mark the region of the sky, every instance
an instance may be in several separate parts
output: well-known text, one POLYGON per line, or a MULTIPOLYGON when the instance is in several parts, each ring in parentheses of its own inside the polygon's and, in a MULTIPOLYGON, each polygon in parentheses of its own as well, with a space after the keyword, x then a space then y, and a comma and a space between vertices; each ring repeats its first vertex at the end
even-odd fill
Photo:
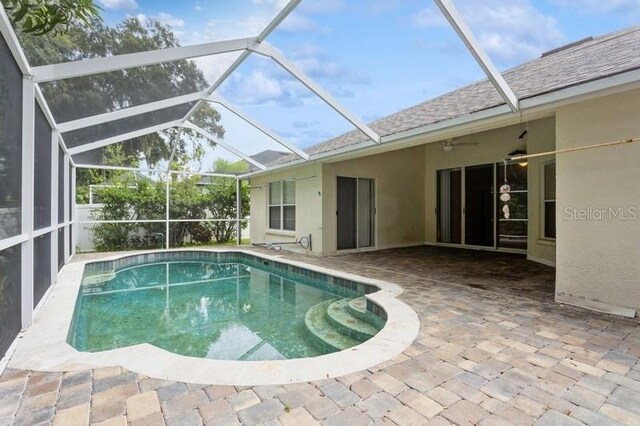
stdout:
MULTIPOLYGON (((483 73, 432 1, 404 0, 304 0, 267 40, 351 111, 368 122, 419 103, 483 78, 483 73)), ((640 20, 640 0, 453 0, 456 6, 497 67, 504 70, 540 56, 543 52, 586 37, 598 35, 637 24, 640 20)), ((307 147, 353 129, 350 124, 272 61, 252 54, 218 90, 219 94, 297 146, 307 147)), ((287 1, 280 0, 98 0, 103 9, 102 16, 106 23, 113 25, 132 15, 142 20, 156 19, 172 27, 183 46, 228 39, 256 36, 287 1)), ((253 130, 220 107, 226 132, 225 141, 251 154, 267 149, 283 150, 281 146, 253 130)), ((234 58, 235 53, 195 60, 211 83, 234 58)))

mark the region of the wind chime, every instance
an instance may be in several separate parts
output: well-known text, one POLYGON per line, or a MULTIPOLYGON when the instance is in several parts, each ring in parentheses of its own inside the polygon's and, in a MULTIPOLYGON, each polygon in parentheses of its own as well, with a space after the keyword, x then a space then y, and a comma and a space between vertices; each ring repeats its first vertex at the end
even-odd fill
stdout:
POLYGON ((502 211, 504 219, 510 219, 510 212, 508 203, 511 198, 510 194, 511 188, 507 180, 507 162, 506 158, 503 162, 504 170, 504 182, 500 189, 500 199, 503 203, 502 211))
MULTIPOLYGON (((500 189, 500 200, 504 203, 502 208, 503 219, 509 219, 510 217, 509 201, 511 200, 511 187, 508 182, 507 173, 508 175, 507 159, 503 160, 504 174, 504 182, 500 189)), ((526 155, 526 137, 528 133, 528 126, 526 122, 523 128, 522 121, 522 113, 520 119, 520 126, 522 130, 517 139, 523 141, 525 145, 525 149, 518 149, 508 154, 510 157, 517 155, 526 155)), ((521 163, 523 167, 527 165, 527 162, 521 163)))

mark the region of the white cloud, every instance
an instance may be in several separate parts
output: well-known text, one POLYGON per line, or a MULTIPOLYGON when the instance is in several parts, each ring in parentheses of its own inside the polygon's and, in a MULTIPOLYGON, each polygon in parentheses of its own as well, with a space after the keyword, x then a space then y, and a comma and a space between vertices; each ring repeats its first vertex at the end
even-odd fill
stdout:
POLYGON ((427 7, 420 10, 415 14, 411 17, 411 21, 414 26, 422 28, 435 27, 441 27, 449 25, 446 20, 440 11, 436 9, 431 7, 427 7))
POLYGON ((343 9, 347 6, 343 0, 318 0, 314 1, 312 0, 310 1, 303 1, 296 9, 302 12, 313 14, 335 12, 343 9))
POLYGON ((640 0, 554 0, 553 2, 558 5, 564 7, 569 8, 578 12, 595 14, 606 13, 640 14, 640 0))
POLYGON ((199 1, 195 1, 197 2, 195 3, 193 9, 198 12, 203 11, 204 9, 199 1))
POLYGON ((174 28, 180 28, 185 26, 185 22, 183 19, 175 17, 172 15, 167 13, 161 12, 154 18, 164 25, 168 25, 174 28))
POLYGON ((290 32, 317 31, 321 29, 319 25, 314 22, 309 18, 301 14, 297 13, 292 13, 282 22, 278 28, 278 30, 290 32))
MULTIPOLYGON (((252 62, 252 67, 249 71, 237 70, 221 88, 224 94, 238 104, 247 105, 277 104, 285 107, 298 106, 319 100, 299 82, 284 71, 270 62, 257 60, 252 62)), ((309 44, 299 46, 287 56, 306 74, 338 98, 349 98, 355 96, 350 87, 370 84, 366 76, 359 74, 339 65, 320 53, 316 46, 309 44)))
MULTIPOLYGON (((556 19, 537 10, 529 0, 513 0, 507 3, 501 0, 488 0, 480 2, 473 0, 460 0, 458 5, 463 16, 482 45, 497 63, 504 65, 513 65, 533 58, 545 51, 566 43, 566 38, 559 28, 556 19)), ((430 28, 448 25, 440 11, 434 8, 421 9, 412 18, 412 22, 416 27, 430 28)))
POLYGON ((483 2, 466 2, 463 12, 480 41, 485 48, 499 63, 512 65, 538 56, 545 51, 566 43, 566 38, 558 27, 558 23, 556 19, 539 11, 527 0, 513 0, 507 4, 500 0, 491 0, 483 2))
POLYGON ((100 0, 101 4, 103 5, 105 9, 116 10, 133 10, 138 9, 139 6, 135 0, 100 0))
POLYGON ((321 0, 315 1, 302 2, 279 26, 277 30, 289 32, 316 32, 320 31, 327 32, 328 28, 323 27, 313 20, 311 16, 316 15, 338 12, 346 7, 346 3, 342 0, 321 0))
MULTIPOLYGON (((167 13, 162 12, 157 15, 153 16, 149 16, 143 13, 140 13, 134 16, 143 24, 147 24, 146 23, 151 20, 155 20, 159 22, 163 25, 167 25, 175 29, 178 28, 184 27, 185 23, 184 19, 177 18, 172 15, 167 13)), ((176 32, 177 36, 178 35, 182 34, 176 32)))
POLYGON ((292 127, 298 129, 302 129, 306 128, 320 124, 320 122, 318 121, 303 121, 297 120, 292 123, 292 127))
POLYGON ((237 103, 244 105, 258 105, 272 102, 283 103, 287 103, 293 98, 293 94, 287 91, 285 81, 274 77, 263 70, 257 69, 252 71, 247 75, 237 72, 231 76, 224 88, 224 93, 229 93, 229 97, 237 103))

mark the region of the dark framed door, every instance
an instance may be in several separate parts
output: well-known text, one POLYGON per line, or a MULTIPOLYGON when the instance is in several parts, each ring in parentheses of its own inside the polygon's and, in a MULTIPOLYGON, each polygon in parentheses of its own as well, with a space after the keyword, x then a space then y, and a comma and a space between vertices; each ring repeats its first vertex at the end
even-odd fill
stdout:
POLYGON ((465 167, 465 206, 464 210, 465 224, 465 235, 464 242, 466 245, 494 247, 494 166, 493 164, 465 167))
POLYGON ((337 177, 337 249, 341 250, 371 247, 375 246, 375 189, 373 180, 369 179, 346 177, 337 177))

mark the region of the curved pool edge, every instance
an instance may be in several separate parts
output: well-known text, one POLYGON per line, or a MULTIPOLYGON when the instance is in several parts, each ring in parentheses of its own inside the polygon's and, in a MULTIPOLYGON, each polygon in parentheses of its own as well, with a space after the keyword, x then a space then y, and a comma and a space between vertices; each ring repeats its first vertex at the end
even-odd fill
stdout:
POLYGON ((250 250, 234 248, 222 249, 196 249, 190 248, 126 253, 95 260, 71 263, 63 268, 58 280, 31 326, 25 333, 9 363, 9 367, 42 371, 71 371, 116 366, 154 378, 193 383, 244 386, 284 384, 332 378, 364 370, 394 358, 408 348, 418 335, 420 320, 414 310, 397 298, 404 290, 399 285, 381 280, 373 279, 289 259, 281 255, 274 256, 250 250), (246 361, 216 360, 190 357, 173 353, 147 343, 95 353, 79 352, 66 342, 85 265, 90 263, 110 261, 143 254, 167 252, 235 252, 290 265, 333 276, 374 286, 380 289, 365 296, 386 312, 387 320, 382 330, 370 339, 356 346, 342 351, 315 357, 284 360, 262 361, 246 361))

